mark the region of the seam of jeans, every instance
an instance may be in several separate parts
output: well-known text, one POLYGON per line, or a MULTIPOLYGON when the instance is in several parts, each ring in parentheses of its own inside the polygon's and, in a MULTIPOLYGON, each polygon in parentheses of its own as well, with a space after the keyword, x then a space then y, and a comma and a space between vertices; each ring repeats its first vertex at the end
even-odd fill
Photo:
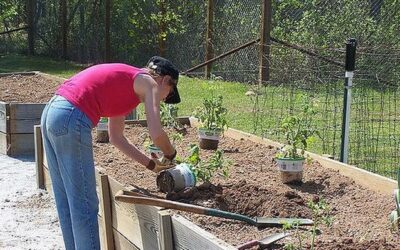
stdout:
MULTIPOLYGON (((84 192, 86 207, 86 213, 89 219, 90 237, 91 245, 92 245, 92 249, 97 249, 95 248, 94 237, 94 228, 93 230, 94 225, 91 223, 91 219, 90 217, 91 215, 89 209, 88 193, 87 182, 86 177, 83 170, 82 153, 82 143, 79 143, 79 154, 80 170, 83 177, 84 183, 84 192)), ((81 137, 81 129, 79 129, 79 137, 81 137)))

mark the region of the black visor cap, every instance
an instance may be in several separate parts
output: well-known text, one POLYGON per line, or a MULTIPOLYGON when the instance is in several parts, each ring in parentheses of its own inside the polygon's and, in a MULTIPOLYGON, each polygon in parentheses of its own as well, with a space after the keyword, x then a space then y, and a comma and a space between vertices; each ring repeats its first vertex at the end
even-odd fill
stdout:
POLYGON ((178 70, 169 60, 159 56, 154 56, 147 62, 147 67, 154 70, 157 74, 162 75, 160 76, 169 75, 174 81, 175 79, 175 84, 173 88, 173 91, 167 97, 165 100, 165 103, 170 104, 176 104, 181 102, 180 96, 177 87, 177 85, 179 77, 179 72, 178 70))

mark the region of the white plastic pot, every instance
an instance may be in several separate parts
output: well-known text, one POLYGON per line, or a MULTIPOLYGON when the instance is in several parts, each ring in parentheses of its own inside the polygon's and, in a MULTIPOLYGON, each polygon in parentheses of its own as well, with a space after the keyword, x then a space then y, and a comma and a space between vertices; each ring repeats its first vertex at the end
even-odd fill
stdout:
POLYGON ((200 139, 217 140, 221 139, 220 138, 221 132, 220 130, 211 130, 203 128, 199 128, 198 130, 198 134, 200 139))
POLYGON ((304 158, 293 159, 291 158, 276 158, 277 166, 278 164, 278 169, 283 172, 302 172, 303 170, 303 164, 305 160, 304 158))
POLYGON ((303 174, 303 164, 305 160, 304 158, 295 159, 287 158, 276 158, 276 160, 280 174, 282 183, 288 184, 295 183, 300 183, 302 182, 303 174))
POLYGON ((149 153, 152 154, 154 153, 157 157, 157 158, 161 158, 163 156, 163 152, 157 147, 153 145, 150 145, 148 148, 149 153))

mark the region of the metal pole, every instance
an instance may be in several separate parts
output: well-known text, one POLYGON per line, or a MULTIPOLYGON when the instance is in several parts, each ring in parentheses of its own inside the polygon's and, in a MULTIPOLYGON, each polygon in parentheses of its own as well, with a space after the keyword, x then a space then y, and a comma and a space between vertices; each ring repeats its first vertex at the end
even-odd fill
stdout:
POLYGON ((342 129, 341 148, 340 161, 344 163, 348 163, 349 136, 350 122, 351 100, 351 94, 352 82, 354 73, 355 65, 355 54, 356 50, 357 42, 353 37, 347 41, 346 46, 345 77, 344 91, 343 112, 342 129))

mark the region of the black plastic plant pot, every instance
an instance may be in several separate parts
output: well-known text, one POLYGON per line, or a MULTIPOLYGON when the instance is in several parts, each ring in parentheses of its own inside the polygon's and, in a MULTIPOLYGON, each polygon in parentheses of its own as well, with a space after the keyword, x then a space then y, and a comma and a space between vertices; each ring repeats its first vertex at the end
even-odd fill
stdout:
POLYGON ((196 184, 196 178, 194 174, 189 165, 185 163, 182 163, 174 167, 163 171, 159 173, 156 180, 158 189, 163 193, 178 192, 187 188, 194 187, 196 184))
POLYGON ((101 118, 98 124, 97 123, 96 132, 96 141, 100 143, 107 143, 109 142, 108 127, 108 118, 104 117, 101 117, 101 118))
POLYGON ((96 141, 100 143, 107 143, 109 142, 109 138, 108 131, 101 130, 97 130, 96 133, 96 141))

